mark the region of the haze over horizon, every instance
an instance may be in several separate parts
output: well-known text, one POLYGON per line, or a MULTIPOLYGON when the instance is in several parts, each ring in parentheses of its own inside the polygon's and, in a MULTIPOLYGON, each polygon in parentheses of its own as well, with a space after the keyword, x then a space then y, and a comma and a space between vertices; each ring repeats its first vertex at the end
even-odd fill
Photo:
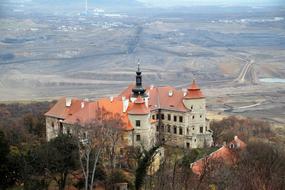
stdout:
POLYGON ((164 7, 181 6, 262 6, 285 5, 285 2, 281 0, 234 0, 228 1, 230 0, 139 0, 137 1, 142 2, 150 6, 160 6, 164 7))

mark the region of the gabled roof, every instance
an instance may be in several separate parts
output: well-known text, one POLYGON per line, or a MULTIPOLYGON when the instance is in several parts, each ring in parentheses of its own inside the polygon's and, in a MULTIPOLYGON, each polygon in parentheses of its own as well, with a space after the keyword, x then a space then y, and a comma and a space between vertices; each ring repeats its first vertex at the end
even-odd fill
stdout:
POLYGON ((130 98, 132 94, 132 90, 135 86, 135 83, 132 83, 128 85, 128 87, 121 92, 118 97, 119 98, 121 99, 122 97, 126 97, 124 98, 129 99, 130 98))
POLYGON ((183 103, 183 91, 181 90, 177 90, 176 88, 169 86, 165 86, 161 87, 152 87, 147 90, 147 91, 149 94, 149 106, 151 110, 158 109, 164 109, 182 111, 187 111, 187 110, 183 103))
POLYGON ((66 106, 67 97, 61 97, 57 102, 46 114, 45 112, 45 116, 55 117, 59 118, 64 119, 72 115, 78 111, 79 110, 80 110, 82 100, 80 100, 76 98, 71 99, 70 106, 66 106))
POLYGON ((246 148, 246 144, 242 141, 236 136, 235 136, 233 141, 232 141, 226 145, 222 146, 222 147, 205 158, 198 160, 191 165, 191 166, 193 173, 198 174, 196 175, 201 175, 204 169, 205 169, 205 165, 207 162, 216 161, 221 161, 227 165, 232 165, 236 163, 238 158, 237 151, 240 151, 245 149, 246 148))
POLYGON ((103 108, 105 112, 108 113, 112 114, 113 118, 116 114, 121 119, 124 125, 122 127, 123 130, 132 130, 133 128, 131 125, 126 113, 123 112, 123 102, 120 100, 111 100, 107 98, 103 98, 98 100, 94 102, 86 102, 83 108, 81 108, 78 112, 64 120, 64 123, 72 124, 79 123, 84 125, 89 123, 97 119, 98 117, 98 110, 103 108))
MULTIPOLYGON (((183 112, 188 111, 184 105, 183 101, 185 93, 181 90, 177 90, 176 88, 170 86, 156 87, 151 87, 147 88, 148 99, 144 100, 140 96, 135 102, 131 102, 132 88, 136 85, 132 83, 118 96, 113 98, 105 98, 92 102, 81 100, 75 98, 71 99, 63 98, 59 99, 57 103, 45 114, 46 116, 55 117, 63 120, 64 123, 73 124, 80 122, 82 124, 90 122, 96 118, 97 111, 99 108, 103 108, 114 115, 119 115, 122 119, 125 125, 122 127, 126 130, 132 130, 133 128, 130 123, 128 119, 128 114, 148 114, 150 110, 163 109, 183 112)), ((194 98, 202 97, 200 89, 199 89, 194 81, 189 89, 191 97, 196 97, 194 98)))
POLYGON ((204 98, 204 96, 202 92, 196 83, 194 79, 192 83, 189 87, 188 87, 186 96, 183 98, 188 99, 197 99, 204 98))

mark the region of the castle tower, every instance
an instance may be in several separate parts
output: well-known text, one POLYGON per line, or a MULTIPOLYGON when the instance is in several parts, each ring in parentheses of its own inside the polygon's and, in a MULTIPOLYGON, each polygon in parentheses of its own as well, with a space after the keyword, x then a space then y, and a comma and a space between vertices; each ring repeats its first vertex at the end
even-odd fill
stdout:
POLYGON ((132 93, 132 97, 138 97, 139 95, 143 97, 146 97, 147 95, 145 93, 146 90, 143 88, 142 83, 142 77, 140 69, 140 63, 138 63, 138 67, 136 73, 136 86, 132 89, 133 95, 132 93))
POLYGON ((151 126, 150 117, 150 110, 146 105, 144 99, 140 96, 142 95, 138 95, 137 99, 135 101, 130 107, 128 113, 128 117, 130 122, 134 129, 133 134, 133 142, 134 146, 139 146, 143 144, 144 148, 148 149, 152 146, 155 141, 155 128, 151 126))
POLYGON ((208 135, 209 125, 209 124, 206 120, 206 104, 205 97, 200 89, 197 84, 195 80, 193 80, 192 84, 188 87, 187 92, 183 99, 183 103, 188 110, 189 110, 187 119, 188 121, 189 127, 192 133, 193 138, 191 143, 193 148, 199 147, 203 147, 205 142, 210 142, 211 137, 208 135))
POLYGON ((184 104, 187 109, 193 111, 199 111, 197 110, 205 109, 205 97, 200 89, 196 83, 196 82, 197 81, 193 80, 192 84, 188 87, 186 96, 184 96, 183 101, 184 104))

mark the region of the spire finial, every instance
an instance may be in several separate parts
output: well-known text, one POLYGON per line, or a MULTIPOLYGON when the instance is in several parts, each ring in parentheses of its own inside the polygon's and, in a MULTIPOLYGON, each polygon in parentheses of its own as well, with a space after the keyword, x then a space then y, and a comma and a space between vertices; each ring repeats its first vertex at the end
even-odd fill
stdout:
POLYGON ((137 66, 138 64, 138 69, 137 69, 139 73, 140 71, 140 59, 138 59, 137 66))

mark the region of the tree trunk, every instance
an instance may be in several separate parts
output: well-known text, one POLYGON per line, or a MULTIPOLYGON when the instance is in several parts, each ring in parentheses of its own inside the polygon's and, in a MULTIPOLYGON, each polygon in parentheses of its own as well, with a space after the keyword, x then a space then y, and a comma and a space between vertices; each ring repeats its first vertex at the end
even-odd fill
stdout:
POLYGON ((101 149, 103 148, 100 148, 97 153, 96 155, 95 153, 95 158, 93 166, 92 174, 90 186, 90 190, 93 190, 94 179, 96 168, 97 163, 100 155, 101 153, 101 149))

